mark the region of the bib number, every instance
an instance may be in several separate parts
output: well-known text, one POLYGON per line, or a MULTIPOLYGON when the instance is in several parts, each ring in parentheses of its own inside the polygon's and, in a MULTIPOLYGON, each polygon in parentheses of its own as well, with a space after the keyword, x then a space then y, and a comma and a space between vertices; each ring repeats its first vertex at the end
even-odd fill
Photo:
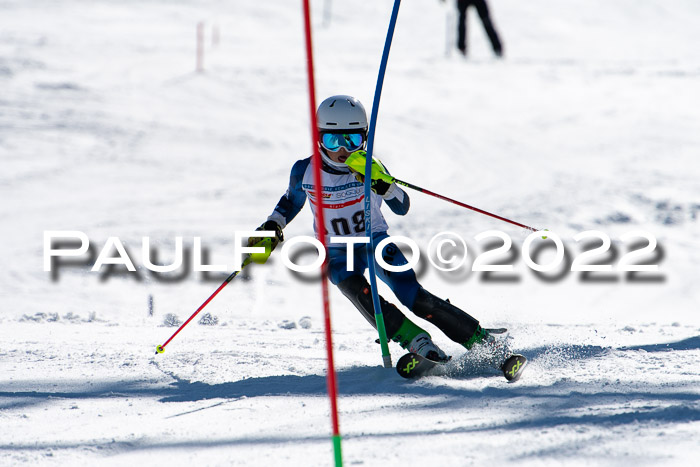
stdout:
POLYGON ((360 233, 365 231, 364 216, 364 211, 356 211, 349 219, 344 217, 335 218, 330 221, 331 227, 336 236, 343 236, 350 235, 353 233, 360 233))

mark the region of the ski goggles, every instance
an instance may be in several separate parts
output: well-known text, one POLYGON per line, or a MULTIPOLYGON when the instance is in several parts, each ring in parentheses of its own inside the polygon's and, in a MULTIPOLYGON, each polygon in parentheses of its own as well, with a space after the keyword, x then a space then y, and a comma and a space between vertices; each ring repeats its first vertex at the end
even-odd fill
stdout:
POLYGON ((321 144, 327 151, 336 152, 342 147, 346 148, 348 151, 352 152, 361 148, 364 143, 364 133, 323 133, 321 136, 321 144))

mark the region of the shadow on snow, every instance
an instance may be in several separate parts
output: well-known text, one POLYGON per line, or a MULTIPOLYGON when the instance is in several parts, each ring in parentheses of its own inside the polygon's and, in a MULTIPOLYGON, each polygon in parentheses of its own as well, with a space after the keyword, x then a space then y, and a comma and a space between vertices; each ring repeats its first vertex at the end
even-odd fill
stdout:
MULTIPOLYGON (((448 378, 429 378, 416 382, 401 379, 394 370, 377 367, 354 367, 341 369, 337 373, 340 396, 404 396, 399 408, 384 408, 403 412, 447 410, 453 412, 483 411, 489 402, 497 404, 493 410, 508 411, 510 416, 498 416, 492 424, 469 424, 449 429, 431 429, 345 436, 345 438, 426 436, 439 434, 557 428, 569 426, 613 427, 644 423, 679 423, 700 421, 700 395, 692 391, 679 391, 677 387, 640 382, 631 387, 592 385, 588 382, 561 379, 549 385, 533 386, 503 383, 484 387, 459 387, 460 381, 492 377, 502 379, 491 370, 474 372, 474 368, 456 365, 447 370, 448 378)), ((0 410, 15 410, 59 400, 153 397, 163 402, 192 402, 224 398, 226 403, 245 397, 284 396, 326 397, 326 379, 324 375, 285 375, 250 378, 238 381, 213 384, 189 381, 170 374, 175 381, 167 385, 153 381, 129 381, 94 384, 88 389, 10 392, 0 387, 0 410)), ((151 440, 129 442, 37 443, 22 445, 0 444, 0 450, 15 450, 66 449, 80 447, 112 448, 119 450, 162 449, 177 447, 210 447, 327 440, 327 436, 297 437, 292 434, 284 437, 235 438, 219 440, 187 440, 157 443, 151 440)), ((624 347, 615 350, 653 352, 700 349, 700 335, 674 343, 624 347)), ((555 349, 567 357, 582 360, 605 356, 613 349, 595 346, 575 346, 555 349)), ((549 355, 553 349, 542 347, 526 351, 533 361, 549 355)), ((214 407, 220 403, 172 415, 175 417, 214 407)))

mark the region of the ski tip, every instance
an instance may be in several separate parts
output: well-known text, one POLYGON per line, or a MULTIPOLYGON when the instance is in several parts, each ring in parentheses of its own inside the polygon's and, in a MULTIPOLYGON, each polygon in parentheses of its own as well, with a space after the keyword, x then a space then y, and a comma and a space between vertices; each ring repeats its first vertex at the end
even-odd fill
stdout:
POLYGON ((518 354, 514 354, 506 360, 506 361, 503 365, 502 369, 505 377, 509 383, 513 383, 517 381, 521 377, 524 370, 528 362, 527 358, 523 356, 518 354))
POLYGON ((432 360, 414 353, 410 352, 405 354, 397 361, 396 370, 401 377, 408 379, 416 379, 426 374, 430 370, 437 365, 447 363, 451 358, 449 356, 440 361, 432 360))
POLYGON ((407 378, 411 378, 414 369, 420 361, 414 354, 408 353, 401 357, 397 363, 396 369, 400 376, 407 378))
MULTIPOLYGON (((408 352, 397 361, 396 370, 401 377, 408 379, 416 378, 421 372, 421 367, 425 365, 426 360, 416 354, 408 352)), ((430 361, 427 361, 429 366, 430 361)))

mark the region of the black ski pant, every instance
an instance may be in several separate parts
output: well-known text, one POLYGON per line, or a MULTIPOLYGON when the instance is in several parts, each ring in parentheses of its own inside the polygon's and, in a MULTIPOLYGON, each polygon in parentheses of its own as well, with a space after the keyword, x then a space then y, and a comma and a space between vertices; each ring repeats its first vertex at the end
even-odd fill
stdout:
POLYGON ((471 4, 476 8, 492 46, 492 47, 497 56, 502 56, 502 44, 490 18, 488 7, 485 0, 458 0, 457 5, 459 13, 458 22, 458 37, 457 46, 459 50, 466 54, 467 50, 467 20, 467 9, 471 4))
MULTIPOLYGON (((419 286, 411 311, 417 316, 430 322, 440 329, 448 338, 460 344, 465 344, 480 330, 479 321, 447 301, 435 296, 419 286)), ((370 286, 363 275, 356 274, 345 279, 337 285, 341 291, 355 306, 372 326, 376 329, 376 325, 373 301, 370 286)), ((380 294, 379 298, 387 336, 390 340, 395 337, 406 317, 396 306, 385 300, 380 294)))

